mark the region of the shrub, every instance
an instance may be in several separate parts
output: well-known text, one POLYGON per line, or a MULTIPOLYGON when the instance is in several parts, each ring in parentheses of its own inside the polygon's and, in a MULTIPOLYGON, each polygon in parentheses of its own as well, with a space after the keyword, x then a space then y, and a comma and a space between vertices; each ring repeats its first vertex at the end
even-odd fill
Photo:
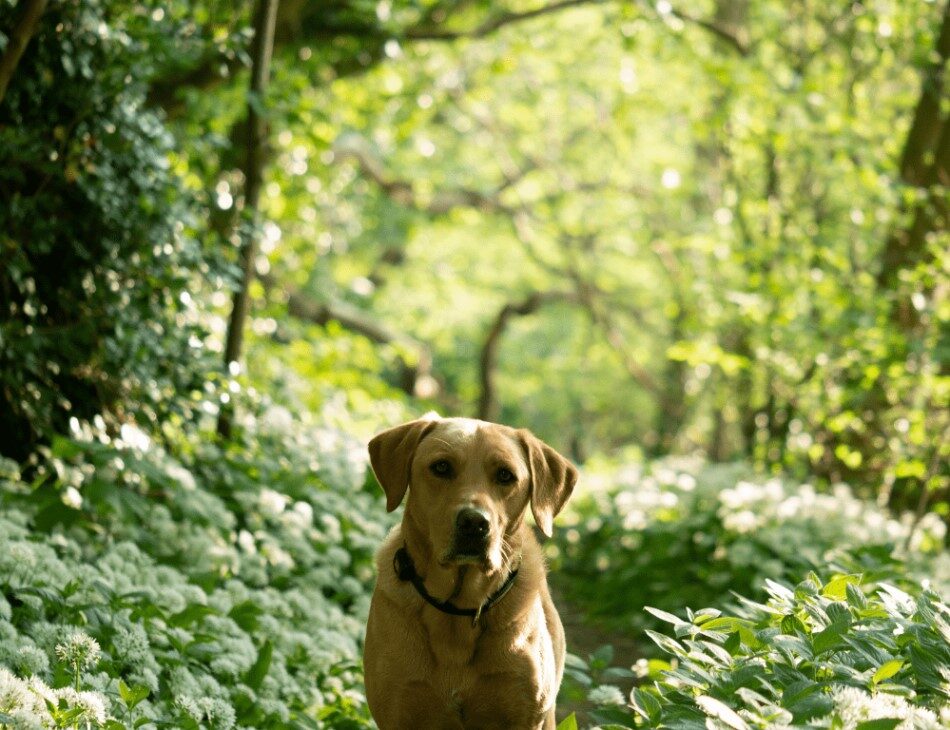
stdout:
MULTIPOLYGON (((57 433, 64 433, 69 418, 90 419, 96 414, 121 411, 122 419, 154 423, 171 413, 188 414, 188 401, 176 397, 202 385, 199 375, 210 367, 202 343, 204 333, 189 292, 216 267, 189 230, 189 199, 170 167, 172 140, 156 115, 143 107, 145 84, 160 51, 146 36, 168 35, 171 27, 155 28, 159 16, 143 5, 134 12, 103 0, 51 3, 22 59, 0 108, 0 311, 0 452, 19 460, 57 433)), ((12 27, 18 3, 0 2, 0 28, 12 27)))
POLYGON ((908 730, 946 727, 950 722, 950 608, 937 594, 920 585, 907 585, 907 592, 888 582, 866 581, 861 574, 831 573, 824 583, 813 573, 793 588, 769 580, 764 588, 770 598, 763 604, 742 598, 742 607, 729 616, 713 608, 687 612, 686 618, 649 608, 654 615, 673 626, 674 636, 650 631, 651 638, 670 659, 641 662, 642 684, 631 692, 629 706, 605 705, 595 712, 622 727, 671 727, 683 730, 774 728, 838 728, 842 730, 908 730))

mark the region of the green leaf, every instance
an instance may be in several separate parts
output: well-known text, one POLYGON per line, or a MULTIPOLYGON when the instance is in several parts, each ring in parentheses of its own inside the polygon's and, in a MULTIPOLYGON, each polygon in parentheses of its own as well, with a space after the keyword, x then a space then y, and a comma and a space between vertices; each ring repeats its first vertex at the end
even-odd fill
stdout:
POLYGON ((659 721, 662 713, 662 707, 659 701, 651 692, 638 688, 634 688, 630 694, 631 703, 635 710, 646 719, 655 724, 659 721))
POLYGON ((735 711, 719 700, 707 695, 702 695, 696 698, 696 702, 706 715, 719 719, 734 730, 749 730, 748 724, 735 711))
POLYGON ((614 653, 613 645, 606 644, 599 647, 591 654, 590 658, 592 666, 605 667, 609 665, 613 659, 614 653))
POLYGON ((899 672, 904 663, 902 659, 893 659, 881 665, 874 674, 871 679, 871 684, 876 685, 885 680, 889 679, 899 672))
POLYGON ((821 595, 837 601, 844 601, 847 597, 847 587, 850 585, 856 585, 860 584, 860 576, 854 575, 837 575, 828 582, 821 591, 821 595))
POLYGON ((848 622, 838 621, 830 624, 823 630, 812 636, 812 643, 816 655, 826 652, 839 646, 842 642, 842 633, 848 629, 848 622))
POLYGON ((272 660, 273 650, 273 643, 268 639, 261 648, 257 659, 254 664, 248 671, 245 678, 245 683, 252 689, 256 691, 259 690, 267 673, 272 660))
POLYGON ((672 614, 662 610, 645 605, 644 610, 662 620, 663 621, 673 624, 675 626, 686 623, 684 620, 672 614))
POLYGON ((900 718, 885 718, 877 719, 865 721, 860 723, 856 726, 856 730, 892 730, 899 725, 902 721, 900 718))
POLYGON ((206 605, 194 603, 188 606, 180 612, 170 617, 168 621, 169 625, 177 627, 187 627, 208 615, 217 613, 214 609, 206 605))
POLYGON ((243 629, 249 632, 254 631, 257 627, 259 618, 263 612, 258 603, 248 600, 237 604, 229 611, 228 616, 243 629))
POLYGON ((672 638, 654 631, 648 630, 645 633, 662 649, 668 653, 681 657, 686 656, 687 652, 681 644, 672 638))
POLYGON ((557 726, 557 730, 578 730, 578 726, 575 714, 573 713, 563 719, 557 726))

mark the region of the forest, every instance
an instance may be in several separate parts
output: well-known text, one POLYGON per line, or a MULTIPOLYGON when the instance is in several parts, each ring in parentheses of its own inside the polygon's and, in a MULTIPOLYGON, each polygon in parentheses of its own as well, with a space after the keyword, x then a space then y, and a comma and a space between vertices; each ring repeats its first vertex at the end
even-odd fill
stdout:
POLYGON ((950 726, 950 188, 950 1, 914 0, 0 0, 0 728, 372 728, 360 660, 379 544, 397 521, 369 465, 367 442, 376 433, 431 411, 527 428, 579 467, 579 483, 543 548, 569 652, 557 705, 558 728, 931 730, 950 726))

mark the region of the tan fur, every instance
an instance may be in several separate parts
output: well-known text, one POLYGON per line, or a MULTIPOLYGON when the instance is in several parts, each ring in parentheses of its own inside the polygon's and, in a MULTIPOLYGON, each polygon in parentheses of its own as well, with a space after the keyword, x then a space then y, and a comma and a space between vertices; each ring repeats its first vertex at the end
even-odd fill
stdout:
POLYGON ((546 584, 546 570, 538 543, 523 517, 530 506, 541 529, 550 534, 551 522, 572 491, 578 473, 568 461, 526 431, 469 419, 428 419, 404 424, 374 437, 369 447, 373 469, 387 494, 387 506, 394 510, 409 487, 403 522, 392 530, 377 554, 378 580, 372 601, 365 640, 364 665, 368 704, 380 730, 545 730, 555 728, 554 706, 563 671, 565 636, 546 584), (394 553, 405 545, 430 595, 460 607, 476 608, 498 589, 515 566, 521 566, 509 594, 483 614, 474 628, 470 617, 448 615, 427 604, 410 583, 398 580, 393 565, 394 553), (483 562, 460 562, 448 557, 457 510, 464 506, 479 507, 491 516, 489 551, 483 562), (440 459, 448 459, 456 470, 451 480, 433 476, 430 465, 440 459), (499 467, 509 468, 517 480, 508 486, 495 482, 499 467))

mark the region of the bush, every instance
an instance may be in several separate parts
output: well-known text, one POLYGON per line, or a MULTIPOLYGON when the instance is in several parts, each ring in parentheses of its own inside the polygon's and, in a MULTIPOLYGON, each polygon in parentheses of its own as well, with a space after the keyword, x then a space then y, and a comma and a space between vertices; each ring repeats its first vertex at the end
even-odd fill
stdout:
MULTIPOLYGON (((172 140, 156 115, 143 107, 146 80, 160 51, 152 38, 170 34, 148 7, 128 8, 98 0, 51 3, 26 51, 0 107, 0 319, 0 453, 20 460, 55 434, 64 432, 69 418, 90 419, 97 414, 121 411, 121 420, 155 423, 172 413, 190 415, 182 395, 202 386, 200 375, 210 367, 203 344, 204 333, 189 292, 216 267, 188 229, 192 213, 182 186, 170 169, 172 140)), ((17 3, 0 2, 0 28, 12 27, 17 3)))
MULTIPOLYGON (((647 604, 671 612, 687 605, 727 606, 733 593, 761 598, 766 579, 798 582, 811 570, 823 569, 838 553, 866 546, 881 546, 886 553, 906 542, 912 515, 896 519, 872 503, 855 497, 846 485, 838 485, 827 495, 806 484, 794 485, 775 479, 762 480, 742 465, 707 466, 691 461, 666 460, 643 467, 632 465, 604 474, 585 474, 586 493, 574 499, 556 540, 557 575, 567 596, 610 625, 623 630, 657 628, 656 618, 642 610, 647 604)), ((950 585, 950 570, 942 550, 946 525, 932 513, 917 526, 907 557, 912 568, 928 571, 936 584, 950 585)))
POLYGON ((683 730, 820 727, 844 730, 908 730, 947 727, 950 719, 950 609, 937 594, 918 584, 907 584, 907 592, 885 581, 866 581, 861 574, 831 573, 824 583, 814 573, 793 588, 769 581, 764 587, 770 598, 763 604, 742 598, 742 607, 730 616, 712 608, 688 612, 685 618, 648 608, 658 619, 672 624, 675 637, 651 631, 650 636, 670 659, 640 662, 641 685, 630 692, 630 706, 624 706, 622 695, 602 689, 591 698, 612 700, 595 711, 601 718, 625 727, 671 727, 683 730))
POLYGON ((77 425, 71 437, 55 439, 39 486, 22 482, 12 462, 5 462, 5 479, 0 485, 0 721, 19 727, 67 727, 80 720, 92 727, 272 728, 369 727, 358 657, 373 576, 372 554, 387 529, 375 483, 368 489, 363 443, 332 429, 305 428, 267 410, 241 423, 245 440, 222 450, 203 435, 179 435, 174 456, 142 431, 127 425, 114 440, 101 430, 77 425))

